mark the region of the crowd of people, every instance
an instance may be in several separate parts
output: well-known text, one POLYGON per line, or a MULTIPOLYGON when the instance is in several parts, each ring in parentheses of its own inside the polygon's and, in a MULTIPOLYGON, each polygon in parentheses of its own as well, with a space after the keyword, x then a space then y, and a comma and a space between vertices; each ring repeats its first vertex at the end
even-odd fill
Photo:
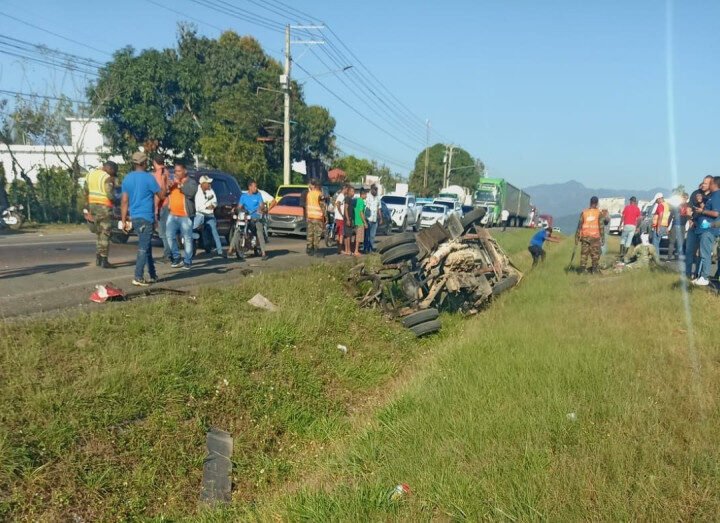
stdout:
MULTIPOLYGON (((216 210, 219 201, 212 187, 213 179, 205 175, 196 180, 189 175, 183 160, 175 160, 172 175, 166 167, 166 158, 159 153, 152 157, 152 173, 147 168, 148 157, 142 151, 131 156, 132 169, 119 184, 117 180, 118 166, 112 161, 105 162, 102 167, 89 173, 86 179, 85 189, 88 207, 86 217, 94 226, 96 234, 96 266, 104 268, 114 268, 108 260, 116 187, 120 186, 120 227, 128 234, 132 229, 139 239, 132 285, 144 287, 159 281, 150 243, 155 233, 163 243, 163 258, 174 268, 189 271, 192 267, 194 253, 193 244, 203 227, 212 239, 213 254, 226 259, 230 254, 244 259, 246 238, 235 229, 230 240, 228 251, 224 252, 217 225, 216 210)), ((333 234, 337 241, 339 254, 358 256, 376 251, 375 238, 383 219, 377 186, 356 191, 352 185, 346 183, 332 198, 324 195, 320 181, 313 179, 300 197, 307 228, 307 255, 322 256, 320 241, 324 234, 333 234)), ((262 260, 269 259, 266 251, 267 235, 265 217, 272 204, 264 201, 255 181, 251 180, 233 210, 237 213, 244 212, 249 216, 254 242, 262 260)))
MULTIPOLYGON (((643 209, 639 207, 637 197, 631 197, 621 214, 619 260, 628 263, 639 261, 651 261, 657 265, 664 261, 677 261, 692 284, 699 286, 708 286, 711 279, 720 279, 720 265, 711 278, 712 255, 718 248, 718 238, 720 234, 720 177, 706 176, 692 194, 682 193, 665 200, 663 193, 657 193, 650 204, 643 209), (661 246, 666 239, 666 257, 661 256, 661 246)), ((601 256, 607 253, 610 216, 607 210, 599 209, 599 198, 593 195, 588 207, 581 212, 575 235, 575 244, 581 247, 579 271, 599 272, 601 256)), ((529 250, 533 258, 533 266, 545 259, 544 242, 550 240, 552 232, 548 229, 537 232, 531 239, 529 250)))

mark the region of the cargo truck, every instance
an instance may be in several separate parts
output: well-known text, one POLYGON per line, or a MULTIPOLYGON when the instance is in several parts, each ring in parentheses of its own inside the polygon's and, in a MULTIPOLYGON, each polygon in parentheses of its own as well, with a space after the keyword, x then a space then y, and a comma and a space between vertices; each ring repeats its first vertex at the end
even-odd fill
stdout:
POLYGON ((522 227, 530 215, 531 211, 530 195, 501 178, 481 178, 474 196, 473 206, 486 208, 488 217, 487 226, 494 226, 500 225, 502 209, 506 209, 509 213, 509 225, 518 227, 522 227))

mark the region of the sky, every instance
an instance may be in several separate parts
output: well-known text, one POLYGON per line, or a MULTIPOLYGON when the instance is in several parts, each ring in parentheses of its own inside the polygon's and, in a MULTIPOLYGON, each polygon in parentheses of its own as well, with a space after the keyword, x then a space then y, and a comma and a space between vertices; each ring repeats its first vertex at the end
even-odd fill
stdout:
MULTIPOLYGON (((264 0, 126 0, 122 2, 63 0, 0 0, 0 12, 84 44, 76 44, 0 14, 0 34, 103 61, 116 49, 130 44, 138 50, 173 46, 179 21, 195 21, 201 34, 216 37, 224 28, 256 37, 271 56, 282 59, 284 23, 324 22, 326 29, 297 34, 292 38, 323 40, 325 45, 293 45, 293 78, 303 80, 306 102, 328 107, 337 121, 338 144, 342 151, 383 161, 405 176, 426 144, 426 120, 430 120, 430 143, 458 144, 486 164, 489 176, 503 177, 520 187, 577 180, 592 188, 637 189, 697 184, 706 173, 720 175, 719 139, 720 113, 720 1, 608 0, 597 2, 570 0, 502 0, 396 1, 264 0), (254 15, 250 20, 213 10, 207 5, 234 6, 254 15), (289 13, 288 4, 305 14, 289 13)), ((0 89, 56 95, 59 91, 77 97, 84 78, 0 54, 0 89)))

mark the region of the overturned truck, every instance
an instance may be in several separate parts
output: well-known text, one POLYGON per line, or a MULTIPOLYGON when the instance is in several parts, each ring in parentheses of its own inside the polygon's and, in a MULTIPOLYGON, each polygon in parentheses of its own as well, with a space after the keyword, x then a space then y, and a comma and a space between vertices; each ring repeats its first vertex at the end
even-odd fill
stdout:
POLYGON ((372 260, 357 266, 351 271, 351 278, 358 291, 358 298, 361 306, 381 308, 386 314, 397 319, 419 337, 438 331, 441 326, 439 316, 441 311, 475 314, 484 308, 494 297, 518 284, 523 275, 511 262, 503 250, 485 229, 478 226, 486 210, 476 209, 461 218, 452 214, 445 225, 437 224, 418 233, 402 233, 388 238, 380 247, 380 265, 372 260))

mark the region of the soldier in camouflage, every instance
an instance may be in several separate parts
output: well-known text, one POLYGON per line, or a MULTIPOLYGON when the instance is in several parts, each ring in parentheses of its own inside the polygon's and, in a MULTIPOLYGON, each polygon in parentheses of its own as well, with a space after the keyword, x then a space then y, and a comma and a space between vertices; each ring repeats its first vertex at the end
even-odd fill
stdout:
POLYGON ((580 271, 585 271, 588 257, 591 259, 591 265, 590 272, 597 272, 599 269, 599 264, 604 235, 604 226, 600 211, 598 208, 598 197, 593 196, 590 201, 590 207, 584 210, 581 214, 576 233, 575 244, 581 243, 580 271))
POLYGON ((115 193, 117 169, 117 163, 108 161, 103 164, 102 168, 94 170, 86 176, 85 193, 88 205, 89 219, 94 222, 96 237, 96 266, 104 268, 114 268, 108 261, 110 238, 113 218, 112 213, 115 203, 115 193))
POLYGON ((302 203, 303 203, 304 215, 307 225, 307 243, 306 250, 309 255, 320 256, 320 242, 326 219, 326 207, 322 192, 318 181, 314 179, 310 181, 308 192, 303 194, 302 203))
POLYGON ((653 264, 657 264, 659 260, 655 247, 651 244, 650 244, 646 234, 644 237, 642 243, 634 247, 625 255, 624 260, 625 264, 631 264, 634 266, 641 268, 646 268, 653 264))

